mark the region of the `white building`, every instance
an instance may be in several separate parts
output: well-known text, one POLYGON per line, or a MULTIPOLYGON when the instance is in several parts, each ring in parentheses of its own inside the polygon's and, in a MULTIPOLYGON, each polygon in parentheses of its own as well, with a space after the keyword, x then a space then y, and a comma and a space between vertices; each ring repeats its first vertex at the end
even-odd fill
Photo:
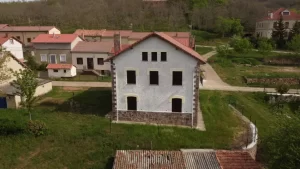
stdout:
POLYGON ((71 64, 48 64, 46 68, 47 68, 48 72, 48 76, 51 78, 55 78, 68 77, 72 77, 76 76, 77 72, 76 74, 76 67, 71 64))
POLYGON ((13 56, 14 55, 17 59, 22 60, 24 59, 23 54, 23 47, 22 43, 18 40, 12 37, 8 38, 9 37, 0 37, 0 47, 6 51, 10 52, 13 56))
POLYGON ((83 42, 79 42, 71 51, 72 55, 72 64, 77 67, 77 71, 90 70, 94 70, 98 71, 101 75, 105 75, 110 74, 110 69, 111 67, 109 62, 104 62, 104 60, 113 55, 112 51, 113 47, 113 42, 87 42, 81 41, 83 42))
POLYGON ((300 21, 300 15, 295 12, 284 8, 281 8, 273 12, 269 12, 267 16, 261 19, 260 19, 256 22, 256 26, 255 35, 258 37, 262 37, 271 38, 273 30, 280 18, 281 16, 283 19, 283 21, 287 32, 285 36, 288 37, 289 33, 289 32, 293 27, 296 21, 300 21))
POLYGON ((161 32, 154 32, 145 37, 141 40, 131 45, 124 49, 120 49, 119 37, 115 37, 114 50, 119 52, 106 60, 111 61, 112 68, 113 104, 114 119, 118 121, 134 121, 152 123, 172 124, 176 125, 195 126, 197 122, 199 83, 199 69, 201 64, 205 64, 205 59, 192 49, 175 40, 175 39, 161 32))

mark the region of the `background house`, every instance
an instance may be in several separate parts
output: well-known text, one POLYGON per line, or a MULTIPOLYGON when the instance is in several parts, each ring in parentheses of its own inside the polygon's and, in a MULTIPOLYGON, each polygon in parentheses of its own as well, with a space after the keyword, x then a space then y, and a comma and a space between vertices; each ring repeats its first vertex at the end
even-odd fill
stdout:
POLYGON ((0 33, 2 33, 6 34, 10 37, 14 37, 19 40, 27 47, 32 45, 31 43, 33 39, 34 39, 40 34, 59 34, 61 33, 60 30, 53 26, 11 26, 7 25, 5 26, 0 27, 0 33))
POLYGON ((72 64, 72 60, 71 51, 77 44, 79 42, 83 40, 75 34, 41 34, 35 38, 32 42, 34 49, 34 58, 35 56, 37 62, 40 63, 50 63, 55 64, 60 63, 64 64, 69 63, 67 64, 72 64))
MULTIPOLYGON (((20 104, 21 100, 21 96, 16 95, 16 90, 10 83, 14 80, 16 79, 11 72, 11 78, 7 80, 0 84, 0 91, 1 89, 0 96, 0 108, 18 108, 20 104)), ((39 96, 47 93, 52 90, 52 82, 48 80, 41 79, 37 79, 38 81, 38 86, 35 93, 35 96, 39 96)), ((10 56, 7 62, 5 63, 8 69, 12 69, 13 71, 17 71, 22 70, 28 68, 23 63, 14 56, 12 55, 8 55, 10 56)))
POLYGON ((255 35, 259 37, 263 37, 270 38, 272 37, 272 32, 275 26, 276 26, 276 22, 278 22, 281 16, 283 19, 283 21, 287 32, 285 36, 287 37, 289 36, 289 32, 293 27, 295 23, 295 22, 300 20, 300 15, 295 12, 284 8, 281 8, 277 10, 272 12, 268 12, 268 16, 264 17, 256 22, 256 26, 255 35))
POLYGON ((22 60, 24 59, 23 54, 23 46, 21 42, 15 38, 13 37, 0 37, 0 47, 6 51, 10 52, 13 56, 14 55, 17 59, 22 60))
POLYGON ((49 65, 45 68, 48 70, 48 77, 53 78, 69 77, 73 77, 76 76, 77 72, 76 74, 76 67, 71 64, 47 64, 49 65))
POLYGON ((198 110, 199 65, 205 63, 205 59, 192 49, 182 44, 171 37, 164 33, 155 32, 148 35, 141 40, 124 49, 120 49, 121 45, 117 43, 118 37, 114 44, 116 55, 108 59, 112 62, 113 92, 113 109, 117 114, 117 120, 130 121, 138 121, 154 123, 172 124, 181 125, 196 126, 196 118, 198 110))
POLYGON ((101 75, 109 75, 111 70, 110 63, 108 62, 104 62, 104 60, 111 56, 112 56, 112 54, 113 42, 86 42, 82 41, 77 44, 72 50, 72 64, 77 67, 77 71, 90 70, 94 70, 98 71, 101 75))

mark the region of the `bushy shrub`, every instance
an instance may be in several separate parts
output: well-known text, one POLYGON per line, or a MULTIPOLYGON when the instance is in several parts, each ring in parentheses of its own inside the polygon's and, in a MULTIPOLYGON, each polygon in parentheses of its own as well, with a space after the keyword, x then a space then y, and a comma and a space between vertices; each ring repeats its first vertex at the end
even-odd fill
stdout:
POLYGON ((263 54, 267 54, 271 52, 273 49, 273 47, 269 40, 265 38, 262 38, 258 40, 258 51, 263 54))
POLYGON ((239 37, 241 36, 234 36, 231 41, 230 44, 231 48, 232 46, 234 50, 235 51, 239 53, 248 53, 253 47, 251 43, 248 39, 244 38, 239 37))
POLYGON ((216 47, 216 51, 218 52, 219 56, 226 57, 230 54, 232 53, 232 52, 229 47, 229 45, 220 45, 216 47))
POLYGON ((41 64, 40 64, 37 70, 40 71, 46 71, 47 70, 46 67, 47 67, 47 63, 43 63, 41 64))
POLYGON ((28 132, 36 136, 40 136, 45 135, 48 129, 47 128, 46 124, 44 122, 36 120, 35 121, 31 120, 30 120, 27 125, 27 128, 28 132))
POLYGON ((0 135, 4 136, 8 135, 12 135, 22 133, 24 130, 23 126, 20 124, 19 124, 15 121, 10 120, 6 119, 0 119, 0 135))
POLYGON ((232 61, 233 63, 242 64, 257 65, 261 64, 260 63, 260 62, 253 58, 233 58, 232 61))

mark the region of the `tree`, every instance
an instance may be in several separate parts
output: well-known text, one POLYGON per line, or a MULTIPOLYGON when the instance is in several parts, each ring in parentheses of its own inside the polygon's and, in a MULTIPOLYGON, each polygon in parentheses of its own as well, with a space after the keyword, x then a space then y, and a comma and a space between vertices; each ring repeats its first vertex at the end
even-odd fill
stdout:
POLYGON ((226 57, 232 52, 230 48, 229 49, 229 45, 218 45, 216 48, 216 50, 218 54, 219 55, 223 57, 226 57))
POLYGON ((276 91, 282 95, 288 92, 289 90, 289 89, 288 85, 284 84, 281 84, 276 87, 276 91))
POLYGON ((295 35, 299 35, 300 33, 300 23, 297 21, 296 20, 295 24, 294 24, 292 29, 289 34, 289 40, 293 39, 293 38, 295 35))
POLYGON ((271 52, 273 49, 272 45, 269 41, 269 40, 265 38, 262 38, 258 40, 258 51, 263 54, 267 54, 271 52))
POLYGON ((285 25, 284 25, 282 16, 281 15, 279 21, 277 21, 274 27, 274 29, 272 33, 272 38, 276 41, 277 47, 281 49, 285 47, 285 43, 286 43, 285 39, 286 33, 285 25))
POLYGON ((300 53, 300 34, 296 34, 298 35, 295 35, 292 39, 287 45, 289 49, 297 53, 300 53))
POLYGON ((219 17, 216 22, 216 31, 220 33, 222 36, 223 38, 226 35, 233 36, 231 35, 236 35, 241 36, 243 32, 244 28, 241 24, 239 19, 219 17))
POLYGON ((263 157, 267 164, 267 168, 278 169, 298 169, 300 165, 300 123, 298 119, 281 119, 279 123, 269 130, 271 132, 268 136, 263 139, 261 144, 263 157))
POLYGON ((253 47, 251 43, 248 39, 244 38, 239 37, 241 36, 234 36, 231 41, 230 44, 231 48, 232 46, 234 50, 235 51, 239 53, 248 53, 253 47))
POLYGON ((5 51, 5 50, 0 47, 0 84, 5 81, 9 79, 10 79, 10 73, 9 69, 6 65, 7 62, 9 61, 10 57, 9 58, 10 53, 5 51))
POLYGON ((16 78, 17 79, 12 82, 11 81, 11 85, 16 88, 16 94, 21 96, 21 105, 28 111, 30 116, 30 121, 31 119, 31 111, 34 103, 36 99, 34 96, 36 89, 38 85, 38 81, 37 81, 35 72, 29 69, 26 69, 22 70, 13 72, 13 74, 16 78))

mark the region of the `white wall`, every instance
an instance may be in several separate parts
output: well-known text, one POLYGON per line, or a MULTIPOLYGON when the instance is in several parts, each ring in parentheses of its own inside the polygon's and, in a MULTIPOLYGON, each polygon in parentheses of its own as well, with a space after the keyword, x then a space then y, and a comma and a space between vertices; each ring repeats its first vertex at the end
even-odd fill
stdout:
POLYGON ((23 51, 22 44, 14 39, 12 38, 10 39, 3 44, 2 47, 6 49, 5 50, 10 52, 12 54, 17 58, 20 59, 24 59, 23 55, 23 51))
POLYGON ((76 46, 78 42, 83 41, 80 37, 77 37, 71 44, 71 50, 76 46))
MULTIPOLYGON (((276 20, 264 20, 266 21, 261 21, 256 23, 256 27, 255 36, 258 34, 263 36, 262 37, 270 38, 272 37, 273 25, 273 24, 278 21, 276 20)), ((289 27, 287 29, 288 32, 292 29, 296 21, 297 20, 284 20, 283 22, 285 25, 285 22, 289 22, 289 27)))
POLYGON ((137 96, 137 110, 140 111, 167 112, 172 112, 172 97, 182 97, 183 101, 182 112, 188 113, 192 113, 193 107, 193 95, 194 71, 198 61, 180 50, 176 50, 176 48, 168 43, 156 37, 151 37, 128 51, 115 58, 114 62, 116 66, 117 110, 127 110, 127 96, 137 96), (172 71, 177 71, 175 70, 183 71, 183 86, 172 86, 172 71), (149 86, 149 70, 159 70, 159 86, 149 86), (127 85, 126 70, 136 70, 136 85, 127 85), (158 52, 158 62, 151 62, 151 54, 149 53, 147 62, 142 61, 142 52, 158 52), (160 62, 160 52, 167 52, 167 62, 160 62))
POLYGON ((52 33, 57 34, 61 34, 60 30, 56 29, 58 28, 54 28, 50 30, 49 30, 48 34, 54 34, 52 33))
POLYGON ((48 69, 48 76, 52 78, 56 78, 67 77, 72 77, 76 76, 76 69, 73 65, 71 69, 58 69, 57 68, 58 72, 54 72, 54 69, 48 69), (66 70, 66 73, 63 71, 66 70))
POLYGON ((98 65, 97 58, 103 58, 104 61, 107 57, 108 59, 108 54, 104 53, 72 53, 72 64, 79 70, 80 70, 84 69, 84 65, 87 69, 87 58, 93 58, 94 64, 94 69, 97 70, 109 70, 109 72, 111 68, 110 66, 110 62, 104 62, 104 64, 102 65, 98 65), (83 63, 82 65, 78 65, 77 62, 77 58, 83 58, 83 63))
POLYGON ((52 89, 52 82, 49 82, 42 85, 39 85, 36 89, 35 96, 34 94, 35 97, 43 95, 51 91, 52 89))

